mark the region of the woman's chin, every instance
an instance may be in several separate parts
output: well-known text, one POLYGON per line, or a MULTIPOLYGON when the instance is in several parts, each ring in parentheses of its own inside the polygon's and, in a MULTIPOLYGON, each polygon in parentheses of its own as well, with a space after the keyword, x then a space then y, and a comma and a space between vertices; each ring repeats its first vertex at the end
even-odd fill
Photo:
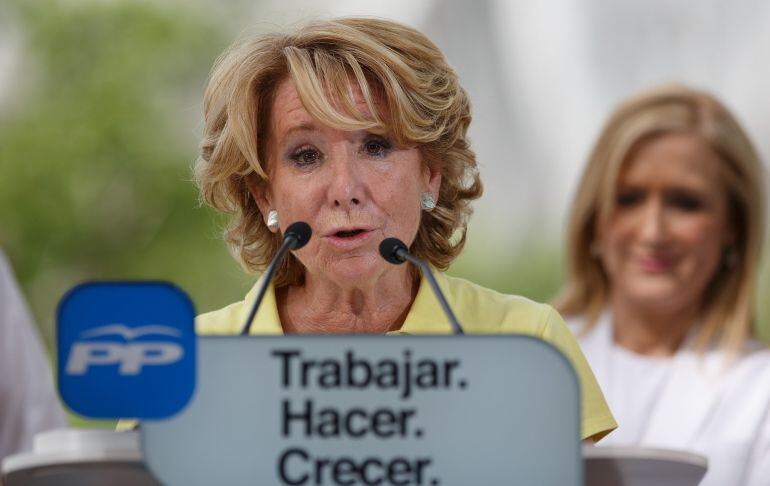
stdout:
POLYGON ((366 256, 355 257, 340 259, 335 261, 325 269, 323 277, 333 281, 344 287, 355 287, 364 286, 368 283, 374 280, 383 273, 383 267, 390 265, 379 257, 375 259, 368 255, 366 256))
POLYGON ((659 282, 652 284, 635 286, 624 290, 625 300, 629 302, 635 302, 637 306, 641 306, 647 309, 652 310, 658 309, 661 310, 687 306, 693 302, 689 302, 698 296, 692 296, 692 289, 673 284, 669 282, 659 282))

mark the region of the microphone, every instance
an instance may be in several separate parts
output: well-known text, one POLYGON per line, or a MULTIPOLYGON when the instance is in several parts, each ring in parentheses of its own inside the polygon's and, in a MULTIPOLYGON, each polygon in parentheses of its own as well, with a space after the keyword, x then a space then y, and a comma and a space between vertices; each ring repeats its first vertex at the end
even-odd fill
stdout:
POLYGON ((240 334, 242 336, 248 334, 253 320, 262 301, 275 272, 277 265, 287 251, 300 249, 307 244, 312 235, 312 231, 309 225, 304 222, 300 221, 293 223, 287 227, 284 233, 283 241, 276 254, 268 266, 266 271, 260 288, 256 298, 240 334))
POLYGON ((456 335, 462 335, 464 333, 458 321, 433 275, 427 263, 409 253, 407 246, 399 239, 390 237, 382 241, 379 247, 380 254, 387 262, 397 265, 402 263, 408 261, 420 268, 423 274, 429 282, 446 316, 450 322, 456 335))

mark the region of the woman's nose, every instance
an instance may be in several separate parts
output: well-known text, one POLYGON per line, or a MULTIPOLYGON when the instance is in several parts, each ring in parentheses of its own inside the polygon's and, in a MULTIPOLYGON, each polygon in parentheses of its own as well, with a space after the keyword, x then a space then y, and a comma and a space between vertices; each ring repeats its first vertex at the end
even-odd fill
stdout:
POLYGON ((353 157, 345 153, 338 153, 333 156, 330 165, 332 169, 329 193, 329 203, 335 207, 346 209, 351 209, 362 204, 364 200, 365 189, 362 176, 359 172, 353 157))
POLYGON ((666 224, 663 203, 655 198, 650 198, 643 209, 642 215, 642 219, 639 223, 639 228, 640 234, 643 240, 648 242, 655 243, 660 241, 665 238, 666 230, 666 224))

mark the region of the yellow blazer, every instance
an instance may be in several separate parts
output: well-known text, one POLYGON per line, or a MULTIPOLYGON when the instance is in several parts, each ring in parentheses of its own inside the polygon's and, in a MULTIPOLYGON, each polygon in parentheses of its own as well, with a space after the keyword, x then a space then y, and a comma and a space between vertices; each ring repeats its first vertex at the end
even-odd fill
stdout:
MULTIPOLYGON (((507 334, 524 334, 538 337, 558 348, 570 361, 579 379, 581 391, 581 435, 583 439, 592 438, 597 441, 617 426, 594 376, 574 338, 557 312, 547 305, 536 303, 523 297, 503 294, 481 287, 466 280, 435 272, 438 282, 466 333, 507 334)), ((427 282, 422 279, 417 295, 401 329, 392 334, 452 334, 452 328, 427 282)), ((257 294, 260 282, 258 281, 244 299, 221 309, 200 315, 196 320, 196 331, 203 335, 231 335, 239 333, 257 294)), ((274 288, 270 286, 250 329, 252 335, 274 335, 283 333, 278 312, 274 288)))

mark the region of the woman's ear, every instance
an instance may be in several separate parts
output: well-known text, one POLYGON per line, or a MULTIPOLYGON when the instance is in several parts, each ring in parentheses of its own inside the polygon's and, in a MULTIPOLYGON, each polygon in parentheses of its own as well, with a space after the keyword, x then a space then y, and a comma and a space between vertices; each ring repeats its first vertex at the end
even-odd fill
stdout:
POLYGON ((735 247, 738 242, 738 238, 736 232, 735 224, 731 221, 728 221, 726 227, 724 234, 724 247, 735 247))
POLYGON ((426 163, 424 166, 424 171, 423 175, 425 183, 425 189, 433 195, 434 201, 438 202, 442 177, 440 168, 438 164, 426 163))
POLYGON ((275 207, 272 204, 272 198, 267 181, 262 179, 256 174, 252 173, 244 179, 249 193, 247 197, 251 197, 254 200, 258 207, 264 222, 267 225, 268 212, 275 207))
POLYGON ((589 256, 600 261, 603 247, 603 239, 604 235, 603 226, 598 226, 600 227, 595 228, 588 248, 589 256))

